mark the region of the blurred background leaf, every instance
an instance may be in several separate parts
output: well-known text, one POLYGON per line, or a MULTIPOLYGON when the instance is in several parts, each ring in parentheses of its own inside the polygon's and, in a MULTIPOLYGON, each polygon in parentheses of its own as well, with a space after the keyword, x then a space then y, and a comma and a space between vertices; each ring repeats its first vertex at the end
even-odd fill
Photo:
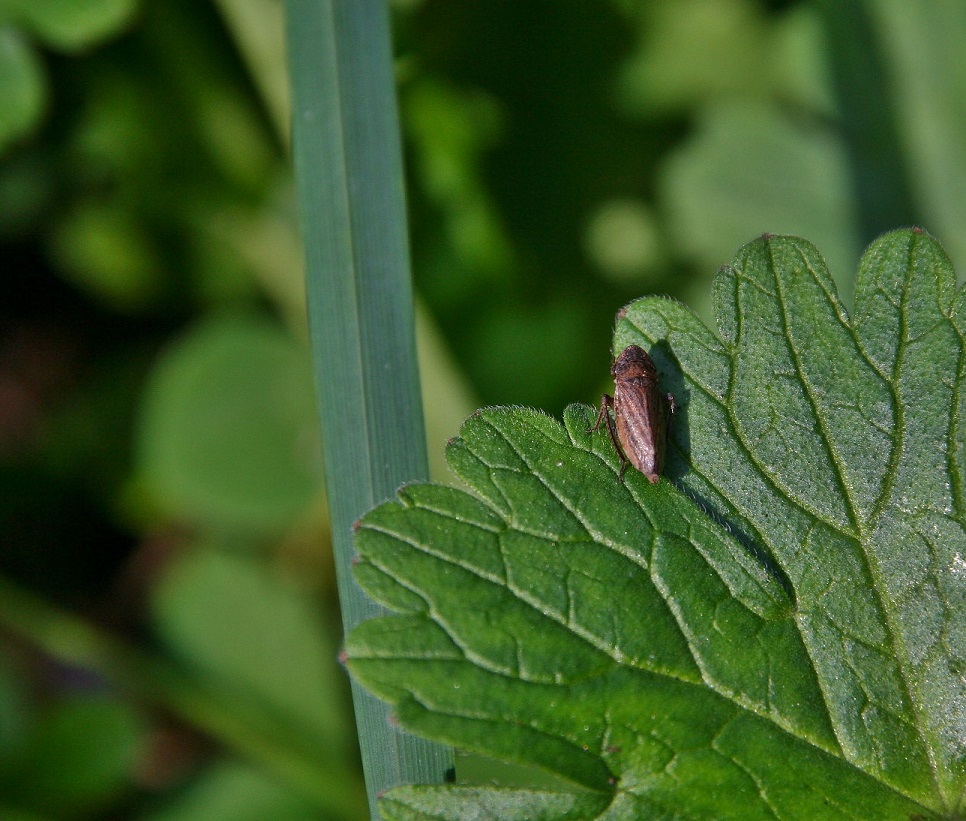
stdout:
POLYGON ((57 818, 81 818, 105 808, 123 790, 135 759, 140 733, 139 720, 130 707, 124 703, 99 697, 74 696, 64 699, 36 715, 28 731, 4 746, 0 769, 0 777, 5 803, 23 806, 57 818))
POLYGON ((36 126, 49 99, 49 88, 39 59, 32 52, 32 42, 63 53, 76 52, 95 45, 114 34, 130 22, 137 8, 137 0, 88 0, 84 2, 63 2, 59 0, 1 0, 0 5, 0 89, 0 151, 10 142, 26 134, 36 126))
POLYGON ((308 351, 281 328, 257 317, 214 316, 185 334, 159 357, 144 391, 138 435, 138 468, 144 488, 163 509, 160 515, 190 523, 201 529, 234 530, 250 535, 281 531, 304 512, 319 489, 320 456, 308 351))
MULTIPOLYGON (((0 317, 0 576, 222 690, 226 705, 251 702, 322 733, 345 767, 355 766, 347 689, 335 657, 340 641, 306 355, 301 260, 289 159, 282 5, 278 0, 99 0, 85 3, 0 0, 0 266, 5 286, 0 317)), ((464 416, 481 403, 538 406, 557 416, 570 401, 594 401, 606 383, 614 312, 645 292, 685 299, 708 319, 709 280, 743 243, 765 231, 805 234, 824 253, 846 299, 861 247, 898 223, 920 222, 945 244, 958 270, 965 270, 966 10, 954 0, 839 4, 826 0, 531 0, 398 0, 392 3, 429 448, 434 478, 446 479, 441 450, 464 416)), ((261 761, 242 760, 231 740, 156 701, 96 659, 58 663, 17 635, 12 603, 0 600, 0 706, 1 711, 0 816, 55 817, 76 792, 37 761, 44 727, 90 721, 109 704, 96 795, 77 803, 79 817, 245 817, 318 815, 316 799, 261 761), (51 784, 42 802, 28 786, 51 784)), ((335 777, 322 761, 317 782, 335 777)))

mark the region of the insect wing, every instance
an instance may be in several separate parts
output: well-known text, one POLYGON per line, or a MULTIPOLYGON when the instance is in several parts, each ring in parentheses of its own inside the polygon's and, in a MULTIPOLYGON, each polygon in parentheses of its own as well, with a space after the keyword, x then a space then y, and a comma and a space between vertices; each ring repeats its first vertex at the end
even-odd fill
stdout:
POLYGON ((615 386, 614 404, 617 433, 625 455, 634 467, 645 475, 652 483, 657 482, 663 466, 666 432, 665 414, 661 399, 652 381, 645 378, 636 378, 622 381, 615 386))

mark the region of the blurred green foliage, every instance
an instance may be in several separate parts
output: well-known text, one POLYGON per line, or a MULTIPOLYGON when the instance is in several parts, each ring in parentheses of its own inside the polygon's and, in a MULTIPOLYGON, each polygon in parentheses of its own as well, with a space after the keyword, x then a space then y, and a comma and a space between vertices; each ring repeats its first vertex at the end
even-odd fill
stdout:
MULTIPOLYGON (((276 0, 100 0, 86 3, 0 0, 0 332, 0 574, 56 608, 43 623, 0 600, 0 815, 6 817, 317 818, 317 804, 279 769, 237 760, 233 739, 185 716, 93 656, 81 667, 54 662, 37 649, 46 629, 81 616, 176 664, 231 705, 237 695, 315 740, 331 759, 318 760, 318 783, 359 796, 359 784, 343 775, 355 758, 345 682, 334 657, 339 637, 305 348, 301 264, 288 159, 281 3, 276 0)), ((902 220, 920 222, 942 240, 960 271, 966 267, 966 59, 966 11, 961 3, 710 0, 530 0, 409 0, 394 4, 400 102, 407 155, 414 277, 422 307, 424 379, 432 456, 477 402, 534 405, 558 415, 567 402, 594 399, 607 380, 609 340, 615 309, 646 292, 683 298, 708 316, 708 282, 739 246, 764 231, 804 234, 822 250, 846 295, 861 247, 902 220)))
POLYGON ((188 332, 167 350, 145 385, 138 435, 137 461, 144 477, 144 493, 171 514, 199 528, 234 531, 260 536, 282 533, 308 504, 316 490, 320 470, 311 373, 306 349, 276 324, 251 316, 214 316, 188 332))

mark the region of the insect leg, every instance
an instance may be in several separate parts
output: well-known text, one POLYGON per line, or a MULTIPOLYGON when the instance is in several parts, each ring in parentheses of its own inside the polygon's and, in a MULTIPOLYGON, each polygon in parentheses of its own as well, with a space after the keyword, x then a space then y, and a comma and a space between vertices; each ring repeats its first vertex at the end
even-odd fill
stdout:
POLYGON ((605 417, 613 406, 613 401, 612 397, 606 394, 602 394, 600 410, 592 427, 589 428, 584 432, 591 433, 595 431, 599 428, 601 422, 605 417))
POLYGON ((629 463, 620 444, 615 424, 610 412, 613 408, 613 399, 610 395, 604 394, 602 396, 600 410, 593 426, 586 431, 589 433, 595 431, 599 428, 601 422, 606 421, 607 428, 614 447, 619 457, 621 463, 619 479, 622 480, 625 471, 629 463))

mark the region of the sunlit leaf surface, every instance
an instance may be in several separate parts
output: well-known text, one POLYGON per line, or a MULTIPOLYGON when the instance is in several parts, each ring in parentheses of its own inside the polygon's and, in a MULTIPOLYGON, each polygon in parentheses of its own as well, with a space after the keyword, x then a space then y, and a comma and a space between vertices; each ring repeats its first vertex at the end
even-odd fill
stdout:
POLYGON ((876 241, 862 260, 851 319, 842 308, 822 259, 810 244, 797 238, 765 237, 746 246, 715 282, 717 336, 678 303, 650 298, 627 307, 617 327, 615 351, 633 342, 649 348, 678 403, 667 479, 654 487, 633 470, 620 483, 617 457, 605 433, 587 434, 593 410, 571 405, 561 423, 521 407, 485 409, 469 419, 448 450, 449 462, 473 493, 427 484, 413 484, 363 518, 357 528, 358 582, 399 615, 366 622, 348 640, 349 667, 366 686, 395 705, 401 724, 421 734, 489 755, 541 766, 573 782, 574 793, 479 788, 413 788, 390 794, 388 818, 460 818, 471 805, 484 818, 866 818, 951 817, 963 809, 966 691, 964 687, 964 473, 962 300, 947 259, 934 240, 919 231, 899 231, 876 241))

